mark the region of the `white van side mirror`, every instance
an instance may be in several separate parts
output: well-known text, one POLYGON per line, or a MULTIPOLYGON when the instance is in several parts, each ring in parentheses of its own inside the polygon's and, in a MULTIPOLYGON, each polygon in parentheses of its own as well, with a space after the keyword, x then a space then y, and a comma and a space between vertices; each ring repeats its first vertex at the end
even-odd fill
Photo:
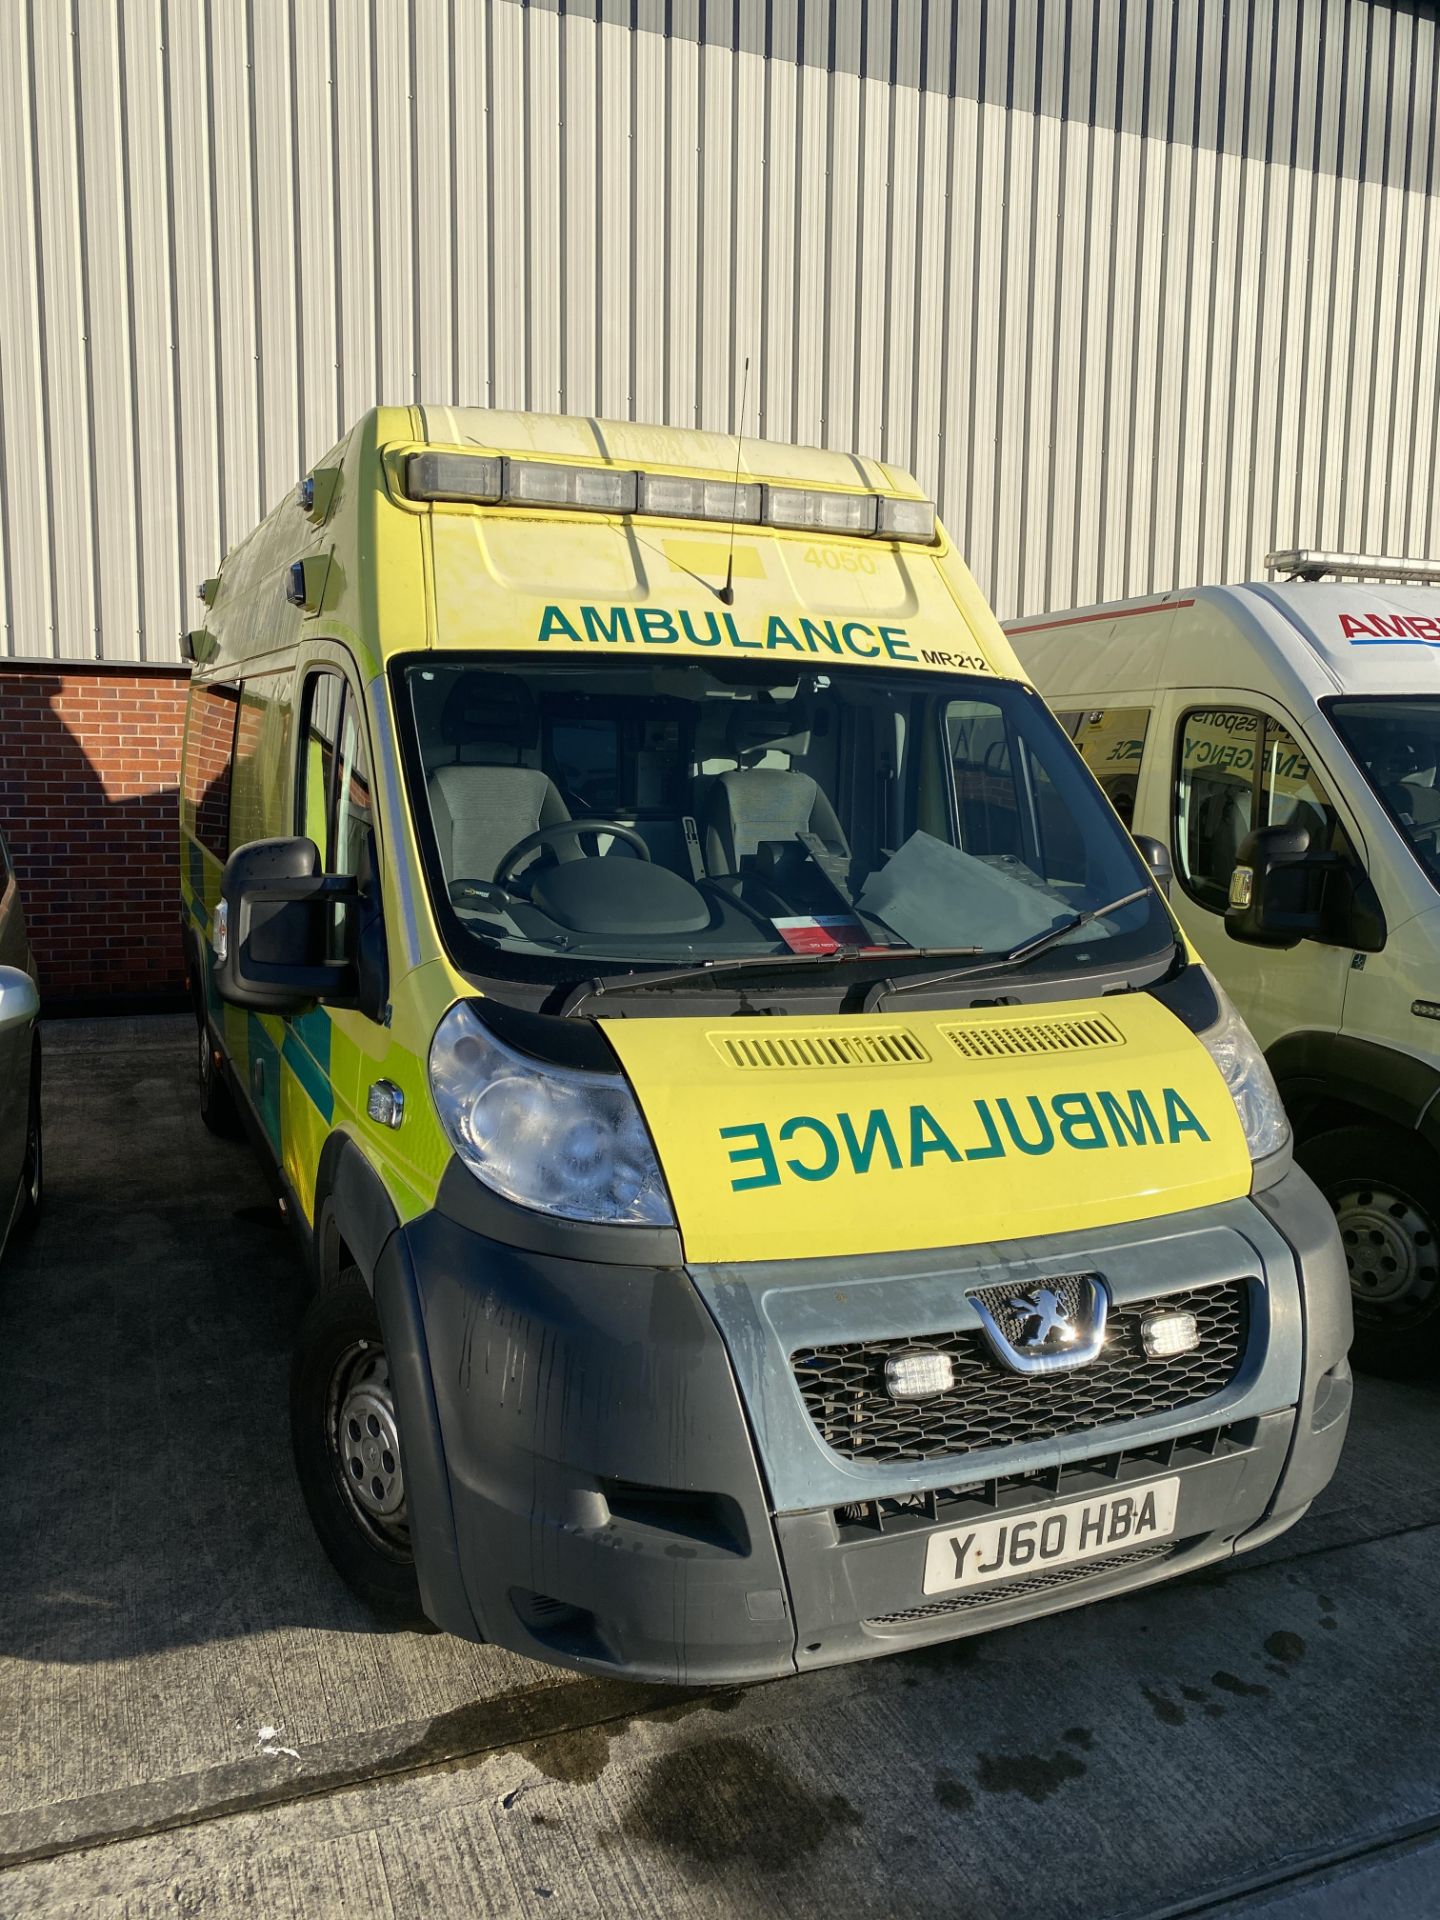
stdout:
POLYGON ((1244 943, 1280 949, 1292 948, 1305 939, 1371 952, 1383 949, 1386 931, 1381 905, 1366 872, 1344 854, 1311 847, 1308 829, 1292 825, 1273 825, 1252 830, 1243 840, 1230 881, 1225 923, 1228 936, 1244 943))

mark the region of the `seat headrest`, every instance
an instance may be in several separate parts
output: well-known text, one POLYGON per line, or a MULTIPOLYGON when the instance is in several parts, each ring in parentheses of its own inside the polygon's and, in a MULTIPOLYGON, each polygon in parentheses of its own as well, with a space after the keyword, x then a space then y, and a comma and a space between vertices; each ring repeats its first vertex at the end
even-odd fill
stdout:
POLYGON ((727 748, 736 761, 771 749, 801 757, 809 751, 811 734, 807 714, 797 701, 778 703, 766 699, 734 703, 727 720, 727 748))
POLYGON ((535 746, 539 736, 539 707, 524 679, 503 673, 477 672, 461 674, 447 696, 441 713, 440 730, 444 742, 453 747, 509 747, 518 751, 535 746))

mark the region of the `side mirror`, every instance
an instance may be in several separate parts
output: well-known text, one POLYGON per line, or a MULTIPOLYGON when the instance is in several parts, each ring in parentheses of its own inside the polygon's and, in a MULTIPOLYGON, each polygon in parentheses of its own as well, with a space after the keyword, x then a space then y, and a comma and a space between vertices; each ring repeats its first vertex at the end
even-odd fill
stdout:
POLYGON ((1169 849, 1164 841, 1150 835, 1138 834, 1133 836, 1136 845, 1145 861, 1158 888, 1165 898, 1169 900, 1173 878, 1173 869, 1169 849))
POLYGON ((0 1032, 7 1032, 31 1024, 39 1013, 39 995, 35 984, 29 974, 20 969, 0 966, 0 1032))
POLYGON ((353 1001, 358 979, 353 959, 327 959, 334 907, 359 899, 359 884, 353 876, 321 874, 319 852, 311 840, 298 837, 251 842, 230 854, 221 881, 221 897, 212 926, 215 988, 228 1004, 282 1015, 303 1011, 320 999, 353 1001))
POLYGON ((1231 875, 1225 923, 1229 936, 1245 943, 1288 950, 1304 939, 1378 952, 1386 942, 1383 913, 1369 876, 1344 854, 1310 850, 1310 835, 1305 827, 1275 825, 1254 830, 1242 841, 1236 866, 1231 875))

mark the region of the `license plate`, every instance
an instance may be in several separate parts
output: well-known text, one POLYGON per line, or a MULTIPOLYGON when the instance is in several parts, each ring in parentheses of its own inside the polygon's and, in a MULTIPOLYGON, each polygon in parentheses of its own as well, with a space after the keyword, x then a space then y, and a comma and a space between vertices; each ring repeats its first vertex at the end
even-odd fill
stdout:
POLYGON ((932 1535, 927 1544, 923 1592, 928 1595, 982 1586, 1061 1567, 1162 1540, 1175 1531, 1180 1481, 1178 1476, 1125 1491, 1098 1495, 1022 1516, 986 1521, 932 1535))

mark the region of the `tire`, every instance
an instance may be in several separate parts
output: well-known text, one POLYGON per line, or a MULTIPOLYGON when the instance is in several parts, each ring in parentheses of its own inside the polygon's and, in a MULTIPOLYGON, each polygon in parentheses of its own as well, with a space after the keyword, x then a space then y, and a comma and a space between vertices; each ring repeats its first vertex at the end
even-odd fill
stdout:
POLYGON ((25 1158, 23 1166, 20 1207, 12 1229, 12 1240, 26 1236, 34 1230, 42 1211, 44 1186, 43 1133, 41 1101, 41 1051, 38 1035, 33 1044, 29 1092, 25 1158))
POLYGON ((231 1091, 215 1061, 215 1049, 206 1023, 202 1017, 198 1024, 198 1077, 200 1114, 206 1129, 218 1138, 236 1140, 243 1136, 244 1128, 231 1091))
POLYGON ((315 1296, 300 1327, 291 1375, 290 1403, 292 1442, 297 1472, 310 1517, 327 1556, 353 1592, 390 1626, 426 1627, 410 1543, 398 1430, 382 1336, 371 1295, 357 1267, 343 1269, 336 1284, 315 1296))
POLYGON ((1393 1126, 1339 1128, 1300 1145, 1296 1157, 1326 1195, 1337 1215, 1350 1271, 1356 1330, 1352 1358, 1364 1370, 1395 1378, 1415 1377, 1440 1365, 1440 1162, 1415 1134, 1393 1126))

